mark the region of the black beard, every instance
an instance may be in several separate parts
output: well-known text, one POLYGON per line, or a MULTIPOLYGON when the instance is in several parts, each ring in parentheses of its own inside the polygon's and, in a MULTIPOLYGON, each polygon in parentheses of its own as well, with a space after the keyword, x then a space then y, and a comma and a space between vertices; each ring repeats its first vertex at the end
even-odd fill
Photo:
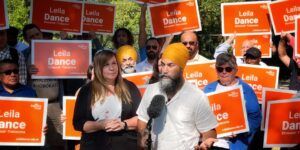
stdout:
POLYGON ((152 60, 156 59, 157 56, 155 52, 151 51, 146 53, 148 60, 152 60))

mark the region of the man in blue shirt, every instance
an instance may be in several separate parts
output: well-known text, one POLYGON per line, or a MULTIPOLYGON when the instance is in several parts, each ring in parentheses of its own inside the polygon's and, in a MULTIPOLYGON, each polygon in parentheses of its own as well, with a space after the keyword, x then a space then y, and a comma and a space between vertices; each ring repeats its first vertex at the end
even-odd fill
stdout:
POLYGON ((16 64, 13 60, 9 59, 5 59, 1 61, 0 62, 0 79, 1 83, 0 90, 0 96, 22 97, 36 97, 36 92, 30 87, 19 83, 19 73, 18 64, 16 64))

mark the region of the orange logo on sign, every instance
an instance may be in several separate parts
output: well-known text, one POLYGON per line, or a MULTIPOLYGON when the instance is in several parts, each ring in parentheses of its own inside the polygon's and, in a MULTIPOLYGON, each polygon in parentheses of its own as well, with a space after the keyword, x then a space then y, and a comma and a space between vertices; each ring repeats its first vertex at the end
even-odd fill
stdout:
POLYGON ((216 129, 218 138, 230 135, 235 134, 246 132, 249 130, 247 119, 246 111, 242 93, 241 90, 241 86, 239 86, 239 87, 224 91, 216 92, 211 93, 207 94, 211 107, 211 108, 214 113, 216 117, 218 122, 218 126, 216 129))
POLYGON ((239 65, 238 68, 237 76, 239 76, 242 80, 246 82, 251 86, 255 93, 259 101, 259 103, 261 103, 262 97, 262 91, 263 87, 273 88, 277 88, 278 85, 279 69, 278 67, 271 67, 267 66, 265 67, 257 65, 239 65))
POLYGON ((47 0, 32 0, 31 15, 31 22, 37 25, 38 27, 44 31, 62 31, 76 33, 81 34, 82 24, 81 19, 82 21, 82 4, 81 2, 71 1, 67 1, 47 0))
POLYGON ((59 41, 47 40, 34 40, 32 45, 32 53, 33 57, 32 62, 39 70, 37 74, 31 76, 34 78, 86 78, 86 70, 91 62, 91 41, 73 41, 69 40, 63 41, 64 40, 59 41))
POLYGON ((222 35, 226 35, 228 36, 235 33, 238 35, 245 35, 266 34, 270 34, 271 32, 270 25, 268 19, 268 14, 267 3, 269 2, 242 2, 238 3, 223 3, 221 4, 222 26, 222 35))
POLYGON ((85 3, 84 13, 83 22, 83 31, 87 32, 91 31, 99 33, 108 33, 112 34, 114 31, 114 27, 115 9, 115 5, 101 4, 99 4, 85 3))
POLYGON ((280 36, 281 32, 294 32, 295 30, 294 23, 295 25, 295 16, 300 15, 300 1, 298 0, 281 0, 283 1, 278 1, 270 2, 268 6, 269 6, 269 10, 270 16, 275 34, 280 36))
POLYGON ((45 109, 47 106, 47 99, 25 98, 15 98, 1 97, 0 100, 0 145, 25 145, 40 146, 44 145, 44 135, 42 131, 44 126, 46 125, 46 117, 47 109, 45 109))
POLYGON ((249 35, 247 36, 236 36, 235 40, 234 49, 234 54, 237 58, 241 58, 243 57, 242 48, 243 42, 247 40, 252 41, 254 43, 254 47, 259 48, 257 49, 261 50, 262 56, 262 58, 270 58, 272 54, 271 53, 271 35, 249 35))
POLYGON ((148 83, 149 83, 149 81, 152 75, 152 72, 144 72, 140 73, 136 73, 124 75, 122 75, 123 77, 132 82, 139 88, 141 94, 143 95, 143 93, 144 93, 148 83))
POLYGON ((264 137, 264 146, 265 148, 276 147, 292 147, 300 143, 300 99, 293 99, 287 100, 289 99, 285 100, 271 101, 268 104, 267 108, 266 121, 266 125, 264 137))
POLYGON ((201 30, 201 26, 199 14, 197 1, 193 1, 171 2, 169 3, 150 5, 148 9, 149 9, 150 14, 151 26, 152 34, 156 37, 160 37, 172 34, 178 34, 185 30, 201 30))

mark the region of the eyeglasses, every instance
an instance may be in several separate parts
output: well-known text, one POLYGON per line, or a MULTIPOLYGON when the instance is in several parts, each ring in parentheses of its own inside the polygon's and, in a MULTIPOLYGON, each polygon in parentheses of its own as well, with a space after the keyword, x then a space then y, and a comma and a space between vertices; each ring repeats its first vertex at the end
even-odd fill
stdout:
POLYGON ((14 69, 12 70, 8 70, 1 72, 4 73, 6 75, 11 75, 12 73, 17 74, 19 73, 19 70, 18 69, 14 69))
POLYGON ((155 50, 158 48, 157 46, 153 45, 147 45, 146 48, 146 50, 150 50, 151 48, 155 50))
POLYGON ((186 46, 187 44, 191 45, 195 45, 197 43, 194 41, 190 41, 188 42, 182 42, 182 44, 186 46))
POLYGON ((216 67, 217 71, 220 73, 222 73, 224 70, 229 73, 232 72, 233 68, 229 67, 224 67, 226 68, 220 67, 216 67))

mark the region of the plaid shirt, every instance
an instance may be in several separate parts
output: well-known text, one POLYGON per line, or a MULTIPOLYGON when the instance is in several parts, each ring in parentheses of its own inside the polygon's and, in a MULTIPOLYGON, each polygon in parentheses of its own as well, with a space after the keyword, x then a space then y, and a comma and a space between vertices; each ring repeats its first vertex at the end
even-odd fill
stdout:
MULTIPOLYGON (((22 84, 26 85, 27 83, 27 72, 25 60, 24 56, 20 53, 18 51, 19 58, 18 62, 19 66, 19 82, 22 84)), ((10 54, 9 48, 8 46, 2 50, 0 50, 0 60, 8 59, 12 59, 11 55, 10 54)))

